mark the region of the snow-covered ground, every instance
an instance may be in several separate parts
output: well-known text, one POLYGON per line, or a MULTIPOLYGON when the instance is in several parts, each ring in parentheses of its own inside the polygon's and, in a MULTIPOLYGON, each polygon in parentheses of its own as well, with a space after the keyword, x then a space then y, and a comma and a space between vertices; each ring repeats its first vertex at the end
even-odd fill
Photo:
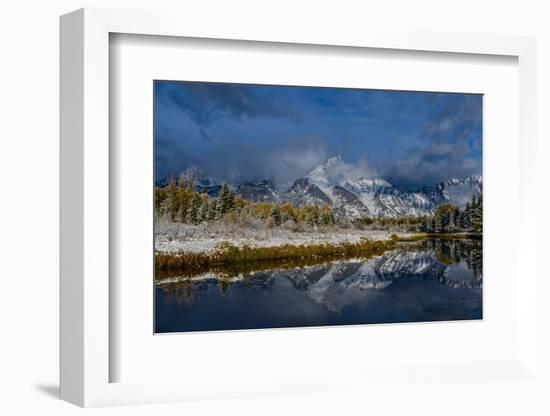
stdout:
POLYGON ((407 233, 391 230, 361 230, 353 228, 343 229, 336 227, 314 230, 298 231, 282 227, 271 228, 267 227, 245 227, 235 224, 210 223, 210 224, 193 225, 163 221, 156 223, 155 234, 155 248, 157 252, 212 252, 221 242, 229 242, 236 246, 267 247, 278 246, 286 244, 301 245, 323 244, 324 243, 337 244, 345 242, 354 243, 366 238, 372 240, 382 240, 389 239, 391 234, 395 234, 406 237, 407 233))

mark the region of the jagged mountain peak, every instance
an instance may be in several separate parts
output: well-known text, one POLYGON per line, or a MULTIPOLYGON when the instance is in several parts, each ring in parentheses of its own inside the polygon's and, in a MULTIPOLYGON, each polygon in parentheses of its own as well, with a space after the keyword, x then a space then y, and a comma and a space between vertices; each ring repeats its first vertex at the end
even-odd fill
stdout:
POLYGON ((440 205, 444 203, 451 203, 462 207, 471 200, 473 194, 479 195, 482 193, 483 183, 482 176, 477 175, 474 175, 463 178, 451 178, 436 184, 424 187, 421 191, 432 199, 436 205, 440 205))
POLYGON ((208 176, 206 172, 203 168, 196 164, 192 164, 183 171, 181 175, 188 180, 192 179, 196 182, 213 184, 216 182, 208 176))
POLYGON ((211 196, 214 196, 218 194, 221 188, 221 186, 215 180, 210 177, 202 167, 196 164, 192 164, 183 171, 180 176, 181 176, 187 180, 193 180, 195 187, 197 191, 202 193, 206 193, 211 196))
POLYGON ((276 191, 274 183, 272 180, 264 179, 259 179, 257 180, 244 182, 240 184, 235 188, 237 193, 244 198, 250 200, 257 202, 276 202, 280 199, 277 191, 276 191))
POLYGON ((348 185, 370 186, 385 187, 393 186, 385 180, 377 177, 363 167, 344 161, 341 155, 337 155, 328 158, 324 163, 316 167, 304 176, 313 181, 318 181, 340 186, 347 188, 348 185))
POLYGON ((329 168, 330 167, 336 165, 337 165, 340 163, 344 163, 341 155, 339 154, 334 156, 329 157, 325 163, 325 167, 329 168))
MULTIPOLYGON (((414 216, 431 215, 441 204, 450 203, 463 207, 471 200, 473 194, 482 194, 482 177, 478 175, 461 178, 451 178, 415 191, 395 187, 382 178, 369 176, 366 170, 344 161, 340 154, 329 158, 303 176, 296 179, 288 189, 278 189, 273 180, 261 178, 246 180, 239 174, 232 175, 229 182, 236 193, 249 200, 260 202, 290 203, 297 206, 314 205, 330 205, 337 217, 356 218, 367 216, 386 217, 414 216)), ((218 196, 221 185, 207 175, 204 169, 195 164, 188 167, 182 174, 188 179, 193 178, 198 191, 207 193, 212 196, 218 196)))

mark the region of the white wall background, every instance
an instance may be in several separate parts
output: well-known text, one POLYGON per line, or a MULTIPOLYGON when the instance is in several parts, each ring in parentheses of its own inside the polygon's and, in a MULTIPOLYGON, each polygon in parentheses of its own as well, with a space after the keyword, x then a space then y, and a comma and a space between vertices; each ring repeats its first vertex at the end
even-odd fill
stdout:
MULTIPOLYGON (((324 22, 333 30, 341 25, 387 24, 393 26, 496 33, 536 35, 538 43, 538 87, 539 179, 539 216, 549 215, 549 176, 550 100, 550 11, 546 10, 548 2, 531 0, 460 0, 313 1, 281 0, 268 2, 237 0, 226 1, 114 0, 71 1, 67 0, 12 0, 3 2, 0 14, 0 127, 0 176, 2 195, 0 202, 0 274, 3 284, 0 290, 0 311, 2 334, 0 344, 0 413, 8 415, 40 413, 62 415, 78 413, 82 410, 56 399, 58 378, 58 62, 58 16, 81 7, 109 7, 138 9, 175 10, 195 14, 206 22, 212 13, 225 15, 229 19, 236 15, 274 19, 282 24, 302 24, 305 31, 311 20, 324 22)), ((361 397, 344 394, 256 399, 93 410, 100 414, 149 414, 156 411, 171 414, 305 414, 441 414, 450 415, 481 414, 550 414, 547 394, 550 388, 533 389, 528 385, 488 384, 481 385, 429 386, 402 391, 397 387, 375 397, 367 391, 361 397)), ((538 286, 541 313, 540 336, 544 341, 540 359, 548 375, 549 327, 549 308, 545 301, 550 285, 545 282, 538 286)), ((548 245, 541 237, 550 233, 547 221, 542 220, 539 232, 539 259, 545 257, 548 245)))

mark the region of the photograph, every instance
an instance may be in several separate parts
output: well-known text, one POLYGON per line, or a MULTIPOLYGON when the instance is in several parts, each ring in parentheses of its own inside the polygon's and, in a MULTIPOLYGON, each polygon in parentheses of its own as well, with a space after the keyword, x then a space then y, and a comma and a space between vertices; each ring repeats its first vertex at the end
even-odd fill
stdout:
POLYGON ((189 81, 157 80, 153 81, 154 132, 154 264, 154 333, 164 333, 475 320, 483 320, 483 95, 457 92, 407 91, 311 86, 268 85, 189 81))
POLYGON ((550 280, 545 258, 550 249, 550 191, 550 27, 546 2, 451 1, 323 2, 233 0, 173 1, 90 0, 86 2, 22 0, 2 3, 2 48, 2 189, 3 297, 0 303, 4 337, 0 359, 3 380, 0 416, 82 416, 85 408, 94 416, 148 416, 157 409, 165 416, 333 416, 337 415, 462 416, 467 414, 550 416, 550 301, 550 280))

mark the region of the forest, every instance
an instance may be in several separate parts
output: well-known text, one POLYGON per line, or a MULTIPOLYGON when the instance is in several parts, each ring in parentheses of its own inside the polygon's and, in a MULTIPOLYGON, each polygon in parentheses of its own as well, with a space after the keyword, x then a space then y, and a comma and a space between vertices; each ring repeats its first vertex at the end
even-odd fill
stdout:
POLYGON ((315 205, 300 207, 296 207, 290 204, 280 204, 248 201, 237 195, 224 183, 217 197, 211 197, 207 194, 196 192, 193 180, 181 177, 177 182, 171 179, 166 187, 156 187, 155 203, 157 216, 162 217, 168 217, 171 221, 197 225, 206 222, 223 220, 229 222, 245 225, 252 220, 260 220, 274 227, 290 222, 296 224, 300 224, 312 226, 335 225, 337 221, 332 210, 328 204, 320 207, 315 205))
POLYGON ((478 197, 474 194, 463 210, 456 206, 451 204, 444 204, 437 209, 433 216, 429 217, 423 217, 421 221, 420 231, 428 233, 456 233, 465 232, 478 234, 482 234, 483 222, 483 204, 481 195, 478 197))
POLYGON ((222 221, 245 226, 260 222, 272 227, 285 226, 295 231, 304 231, 311 228, 326 227, 382 229, 397 228, 407 232, 422 232, 432 234, 448 234, 459 233, 482 234, 483 215, 482 196, 472 195, 470 202, 462 209, 452 203, 439 206, 433 215, 419 217, 409 216, 393 218, 381 217, 346 218, 341 215, 337 216, 327 203, 322 206, 310 205, 297 207, 287 203, 282 204, 262 202, 255 202, 244 199, 231 190, 227 183, 223 184, 217 197, 197 192, 193 179, 180 178, 179 180, 170 179, 165 187, 155 187, 155 207, 157 216, 175 222, 197 225, 203 223, 222 221))

